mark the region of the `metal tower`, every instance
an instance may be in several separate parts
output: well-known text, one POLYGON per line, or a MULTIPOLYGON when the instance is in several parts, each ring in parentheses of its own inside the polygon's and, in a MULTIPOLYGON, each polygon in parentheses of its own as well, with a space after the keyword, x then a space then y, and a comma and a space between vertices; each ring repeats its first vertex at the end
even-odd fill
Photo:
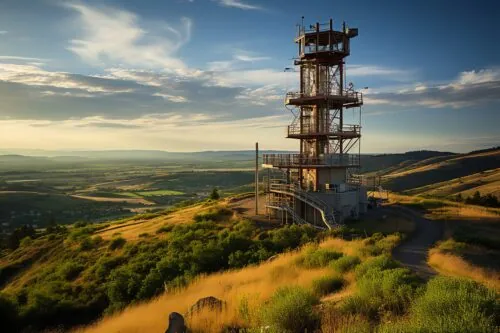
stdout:
POLYGON ((287 127, 287 138, 298 139, 300 143, 299 154, 264 154, 263 159, 263 167, 281 169, 285 176, 278 180, 267 179, 266 188, 268 195, 267 206, 269 213, 277 215, 286 220, 290 218, 296 222, 308 223, 321 227, 331 227, 342 222, 346 217, 356 217, 366 209, 366 192, 354 175, 360 166, 361 109, 363 98, 360 92, 354 91, 352 83, 345 85, 345 59, 350 53, 350 40, 358 35, 358 29, 347 28, 344 22, 341 32, 333 29, 332 19, 326 24, 317 23, 307 28, 303 25, 299 26, 298 34, 294 41, 298 46, 298 57, 294 63, 300 69, 300 91, 286 93, 285 104, 294 114, 293 123, 287 127), (345 124, 344 119, 345 109, 359 107, 359 122, 355 124, 345 124))

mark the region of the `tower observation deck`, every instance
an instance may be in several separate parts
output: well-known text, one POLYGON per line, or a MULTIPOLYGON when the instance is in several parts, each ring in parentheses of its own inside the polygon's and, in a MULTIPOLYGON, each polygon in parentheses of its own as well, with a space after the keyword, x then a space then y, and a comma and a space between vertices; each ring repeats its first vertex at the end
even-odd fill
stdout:
POLYGON ((316 23, 307 28, 303 25, 299 26, 295 42, 298 46, 298 56, 294 62, 300 74, 299 90, 286 93, 285 106, 295 115, 293 120, 286 130, 286 137, 299 140, 299 152, 292 154, 263 154, 263 168, 279 170, 279 176, 272 179, 270 171, 265 181, 267 196, 267 206, 268 213, 284 219, 302 223, 309 223, 318 227, 331 228, 342 223, 348 217, 355 218, 366 210, 366 191, 354 175, 358 173, 360 165, 361 111, 363 103, 363 93, 354 90, 352 83, 346 85, 345 58, 350 55, 350 40, 358 35, 358 29, 348 28, 344 22, 340 31, 334 30, 332 20, 325 24, 316 23), (344 113, 351 108, 359 112, 359 120, 349 124, 345 123, 344 113))

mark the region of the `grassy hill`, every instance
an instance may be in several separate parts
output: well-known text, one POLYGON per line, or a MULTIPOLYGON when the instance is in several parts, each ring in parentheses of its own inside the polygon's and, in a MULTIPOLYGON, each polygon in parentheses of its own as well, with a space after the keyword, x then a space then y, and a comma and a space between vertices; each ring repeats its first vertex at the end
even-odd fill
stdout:
POLYGON ((441 196, 451 196, 460 193, 467 196, 476 191, 480 191, 481 195, 492 194, 499 196, 499 186, 500 148, 483 151, 479 151, 466 154, 442 156, 426 159, 413 163, 404 163, 394 167, 382 170, 378 174, 383 176, 384 187, 394 191, 404 192, 411 194, 423 194, 441 196))
POLYGON ((168 289, 181 286, 202 274, 237 268, 263 261, 278 253, 296 248, 315 239, 319 231, 307 226, 282 227, 263 224, 259 226, 240 217, 228 207, 229 202, 224 200, 217 202, 203 202, 190 207, 152 214, 140 215, 133 218, 107 223, 86 225, 81 223, 67 227, 51 228, 37 234, 34 239, 24 238, 16 250, 5 250, 0 257, 0 305, 10 311, 13 331, 30 328, 37 331, 43 328, 56 326, 69 327, 90 322, 105 313, 109 314, 120 310, 129 305, 149 299, 168 289))
MULTIPOLYGON (((167 314, 172 311, 184 312, 200 298, 213 295, 227 302, 223 314, 204 313, 186 318, 193 332, 220 332, 223 328, 232 326, 254 328, 269 324, 276 328, 276 332, 298 332, 305 328, 321 328, 323 332, 336 332, 353 326, 356 332, 367 332, 377 328, 398 332, 396 325, 405 325, 407 332, 429 329, 433 322, 423 321, 418 317, 426 297, 452 292, 447 305, 436 304, 428 307, 456 305, 458 301, 468 305, 479 300, 470 298, 469 288, 481 300, 473 314, 482 321, 458 322, 444 313, 441 318, 454 328, 464 325, 469 329, 488 328, 498 319, 492 316, 491 307, 496 296, 482 285, 468 281, 443 278, 427 284, 389 258, 391 251, 401 240, 401 234, 367 236, 365 230, 375 232, 381 228, 388 234, 397 230, 411 233, 414 227, 399 215, 393 224, 390 216, 380 221, 366 221, 352 224, 365 231, 343 229, 330 233, 319 232, 307 226, 282 226, 261 221, 257 224, 244 219, 236 208, 239 198, 229 198, 218 201, 205 201, 186 207, 100 224, 62 226, 41 232, 33 239, 24 239, 16 250, 3 252, 0 258, 0 315, 7 332, 28 329, 35 331, 56 326, 67 329, 76 325, 88 324, 103 315, 109 315, 94 325, 80 330, 87 332, 140 332, 165 330, 167 314)), ((441 258, 436 254, 434 260, 441 258)))

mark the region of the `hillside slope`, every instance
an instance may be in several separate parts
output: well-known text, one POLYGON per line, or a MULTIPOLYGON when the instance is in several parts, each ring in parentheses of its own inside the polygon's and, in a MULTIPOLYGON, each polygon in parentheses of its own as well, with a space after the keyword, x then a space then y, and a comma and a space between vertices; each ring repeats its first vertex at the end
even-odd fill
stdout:
POLYGON ((383 172, 382 170, 384 187, 397 192, 408 191, 414 194, 423 194, 430 191, 439 195, 445 196, 467 191, 483 190, 482 195, 490 193, 494 194, 498 194, 498 176, 496 175, 500 166, 500 149, 498 149, 444 157, 432 158, 417 162, 410 165, 403 165, 397 168, 383 172))
POLYGON ((278 253, 296 248, 315 239, 319 231, 307 226, 300 226, 258 225, 242 218, 236 210, 230 209, 228 200, 207 201, 191 207, 151 214, 140 215, 131 219, 88 225, 80 223, 67 227, 63 226, 53 227, 40 231, 35 239, 24 238, 14 250, 3 250, 0 256, 0 304, 11 313, 16 326, 11 331, 18 332, 27 329, 38 331, 56 326, 66 328, 89 323, 103 315, 118 311, 129 305, 152 298, 165 290, 179 286, 203 274, 238 268, 263 261, 278 253))

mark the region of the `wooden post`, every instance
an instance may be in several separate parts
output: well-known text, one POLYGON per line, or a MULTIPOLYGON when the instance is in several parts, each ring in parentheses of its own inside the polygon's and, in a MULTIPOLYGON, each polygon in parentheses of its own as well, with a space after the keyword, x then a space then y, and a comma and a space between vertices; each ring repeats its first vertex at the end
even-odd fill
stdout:
POLYGON ((258 166, 259 161, 258 152, 259 154, 258 142, 256 142, 255 147, 256 154, 255 161, 255 215, 258 215, 258 208, 259 192, 259 181, 258 177, 259 165, 258 166))

